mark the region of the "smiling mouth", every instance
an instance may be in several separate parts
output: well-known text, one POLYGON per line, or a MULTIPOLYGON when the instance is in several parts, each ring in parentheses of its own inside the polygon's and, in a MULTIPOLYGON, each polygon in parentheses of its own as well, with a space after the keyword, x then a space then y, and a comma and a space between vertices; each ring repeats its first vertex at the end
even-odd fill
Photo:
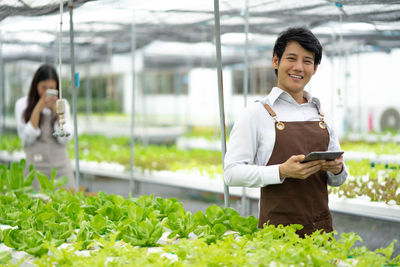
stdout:
POLYGON ((303 79, 303 76, 291 74, 288 75, 291 77, 297 79, 303 79))

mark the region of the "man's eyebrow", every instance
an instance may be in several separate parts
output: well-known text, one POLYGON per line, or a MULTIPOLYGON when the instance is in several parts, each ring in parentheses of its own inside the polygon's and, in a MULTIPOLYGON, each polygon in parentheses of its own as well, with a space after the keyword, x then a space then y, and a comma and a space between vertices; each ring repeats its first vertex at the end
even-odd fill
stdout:
MULTIPOLYGON (((289 53, 285 56, 299 56, 295 53, 289 53)), ((306 59, 314 60, 314 57, 309 56, 305 56, 306 59)))

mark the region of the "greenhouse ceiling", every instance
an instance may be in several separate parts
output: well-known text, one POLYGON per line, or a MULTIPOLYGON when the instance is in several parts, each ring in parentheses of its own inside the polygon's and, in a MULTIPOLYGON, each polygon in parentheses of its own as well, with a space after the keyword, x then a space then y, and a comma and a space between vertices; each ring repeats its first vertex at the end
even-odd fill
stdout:
MULTIPOLYGON (((347 0, 341 1, 315 0, 219 0, 222 45, 224 49, 222 56, 226 63, 235 61, 227 59, 243 54, 246 10, 248 10, 250 56, 256 57, 261 51, 269 53, 277 34, 288 27, 301 26, 310 28, 322 41, 325 52, 329 55, 342 55, 346 53, 361 53, 375 51, 389 52, 395 48, 400 48, 400 1, 388 0, 347 0)), ((179 48, 179 43, 190 44, 213 43, 215 38, 214 23, 214 1, 198 1, 176 0, 165 1, 157 0, 99 0, 95 1, 75 0, 73 4, 73 23, 76 57, 77 63, 106 60, 108 54, 126 53, 131 51, 131 40, 134 35, 137 49, 146 48, 153 42, 175 44, 179 48)), ((47 0, 0 0, 0 40, 2 44, 2 56, 4 63, 20 60, 41 61, 45 60, 50 61, 58 57, 58 35, 60 19, 59 9, 61 1, 47 0)), ((64 0, 64 9, 62 29, 63 33, 63 62, 69 61, 69 12, 68 1, 64 0)))

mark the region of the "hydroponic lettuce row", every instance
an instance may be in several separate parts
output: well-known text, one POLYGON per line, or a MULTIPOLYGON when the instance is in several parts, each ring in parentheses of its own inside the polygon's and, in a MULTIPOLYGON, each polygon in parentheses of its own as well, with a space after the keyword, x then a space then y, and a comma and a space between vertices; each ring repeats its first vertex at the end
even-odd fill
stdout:
MULTIPOLYGON (((172 171, 183 170, 191 171, 196 170, 210 177, 222 177, 221 153, 216 151, 212 151, 196 149, 190 151, 179 149, 174 145, 170 146, 160 145, 149 145, 145 146, 138 143, 135 146, 135 167, 142 170, 168 170, 172 171)), ((79 138, 79 156, 81 160, 100 162, 115 162, 121 164, 129 171, 130 166, 130 139, 127 137, 119 137, 109 138, 102 135, 81 135, 79 138)), ((22 150, 22 144, 19 138, 15 135, 3 135, 1 141, 1 150, 11 152, 22 150)), ((71 159, 74 158, 74 141, 68 143, 68 151, 71 159)))
POLYGON ((369 160, 364 160, 360 161, 346 161, 346 162, 350 175, 344 184, 339 187, 328 187, 329 193, 335 193, 340 197, 344 196, 349 198, 362 197, 360 196, 367 197, 372 201, 378 201, 393 204, 400 205, 400 166, 396 164, 371 164, 369 160))
MULTIPOLYGON (((1 164, 0 175, 2 184, 0 192, 0 241, 10 248, 20 251, 24 251, 30 255, 16 263, 26 262, 39 266, 105 266, 137 266, 288 266, 292 265, 323 266, 369 266, 400 265, 400 256, 391 259, 395 240, 386 248, 371 251, 364 247, 353 247, 354 242, 361 239, 356 233, 343 233, 339 238, 333 233, 322 233, 318 231, 303 239, 294 232, 303 226, 293 225, 287 227, 266 225, 261 229, 257 228, 258 220, 252 216, 243 219, 233 208, 225 208, 212 205, 206 209, 205 213, 198 211, 193 215, 184 209, 181 202, 174 198, 166 199, 145 195, 138 198, 127 198, 117 195, 109 195, 101 191, 95 196, 85 196, 82 192, 76 193, 56 188, 65 183, 49 178, 49 184, 40 183, 42 195, 38 196, 27 183, 31 178, 32 172, 36 176, 40 173, 32 168, 28 177, 23 177, 22 172, 25 162, 12 163, 9 169, 1 164), (164 234, 169 235, 163 242, 159 241, 164 234)), ((13 253, 9 251, 0 251, 0 264, 10 263, 13 253)))
MULTIPOLYGON (((398 164, 372 164, 368 159, 360 161, 347 160, 346 163, 350 173, 350 177, 342 186, 329 188, 329 192, 344 196, 351 198, 362 196, 367 197, 372 201, 378 201, 400 205, 400 175, 399 171, 400 167, 398 164)), ((144 146, 140 144, 135 144, 135 167, 142 170, 163 170, 176 171, 199 172, 211 178, 222 177, 221 152, 201 150, 200 149, 187 151, 179 149, 175 146, 156 146, 154 145, 144 146)), ((108 138, 102 135, 89 136, 87 135, 79 135, 80 159, 88 161, 107 162, 115 162, 124 165, 128 170, 130 162, 130 141, 128 137, 108 138)), ((342 148, 344 150, 360 150, 365 152, 386 153, 400 153, 400 147, 394 143, 378 143, 370 144, 359 142, 354 143, 345 143, 342 148)), ((10 135, 2 136, 2 142, 1 146, 3 150, 12 151, 21 149, 21 143, 18 137, 10 135)), ((74 154, 74 147, 73 142, 69 142, 69 152, 72 158, 74 154)))

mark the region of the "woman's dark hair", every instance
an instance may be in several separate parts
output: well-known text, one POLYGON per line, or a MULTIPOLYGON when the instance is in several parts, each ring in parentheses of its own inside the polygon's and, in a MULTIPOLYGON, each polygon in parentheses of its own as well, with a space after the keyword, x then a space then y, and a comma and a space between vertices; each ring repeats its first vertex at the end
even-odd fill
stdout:
POLYGON ((57 73, 55 69, 52 65, 44 64, 42 64, 35 73, 31 83, 27 101, 28 102, 26 110, 25 110, 23 115, 25 122, 29 121, 34 108, 39 100, 40 98, 39 94, 38 93, 38 86, 39 82, 47 80, 54 80, 56 83, 56 88, 53 88, 58 90, 59 88, 59 82, 57 73))
MULTIPOLYGON (((278 63, 280 61, 288 42, 293 41, 297 42, 306 50, 314 53, 314 66, 320 64, 322 56, 322 47, 319 41, 311 31, 307 29, 303 28, 288 28, 288 29, 280 33, 278 38, 275 43, 273 50, 273 57, 275 54, 278 58, 278 63)), ((275 69, 275 73, 277 76, 277 69, 275 69)))

